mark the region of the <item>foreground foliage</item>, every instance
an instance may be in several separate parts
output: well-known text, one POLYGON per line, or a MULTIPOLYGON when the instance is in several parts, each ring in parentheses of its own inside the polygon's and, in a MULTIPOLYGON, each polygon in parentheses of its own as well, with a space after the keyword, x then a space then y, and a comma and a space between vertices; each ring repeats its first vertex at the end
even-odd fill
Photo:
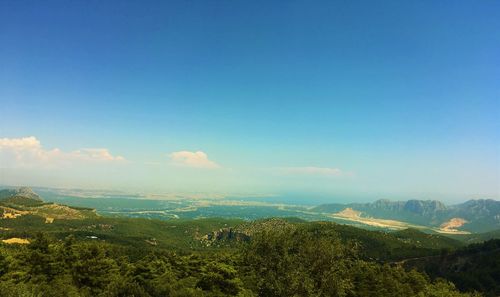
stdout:
POLYGON ((0 251, 0 296, 197 296, 400 296, 478 296, 474 294, 458 292, 452 283, 442 280, 431 281, 426 275, 413 270, 407 271, 401 267, 369 261, 359 255, 361 247, 355 242, 343 241, 334 230, 326 228, 309 228, 305 226, 288 225, 275 230, 268 229, 255 233, 251 241, 235 249, 227 249, 183 252, 178 250, 160 249, 143 254, 141 250, 102 241, 81 241, 71 236, 59 241, 40 232, 29 246, 12 246, 2 245, 0 251))
POLYGON ((453 251, 443 250, 440 256, 417 259, 407 262, 406 266, 424 271, 433 278, 440 277, 448 279, 454 282, 460 290, 475 290, 484 292, 486 296, 500 296, 500 239, 495 240, 490 240, 480 244, 473 244, 463 248, 453 251))

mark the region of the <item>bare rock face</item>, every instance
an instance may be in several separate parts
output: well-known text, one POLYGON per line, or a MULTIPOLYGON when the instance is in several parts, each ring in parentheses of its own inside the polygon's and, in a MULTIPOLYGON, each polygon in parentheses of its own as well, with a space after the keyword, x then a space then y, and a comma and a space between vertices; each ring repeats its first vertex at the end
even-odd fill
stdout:
POLYGON ((38 200, 42 201, 42 198, 30 188, 28 187, 22 187, 16 190, 18 191, 17 196, 20 196, 36 200, 38 200))
POLYGON ((491 199, 479 199, 475 200, 470 200, 464 203, 455 206, 456 211, 471 218, 476 217, 496 216, 500 215, 500 201, 495 200, 491 199))
POLYGON ((251 237, 249 235, 244 233, 245 232, 238 231, 232 228, 220 228, 222 229, 208 233, 203 239, 204 241, 209 242, 231 241, 242 242, 248 241, 251 237))
POLYGON ((425 216, 426 215, 431 215, 437 212, 446 210, 446 206, 441 202, 434 200, 410 200, 406 202, 404 206, 404 210, 415 213, 425 216))
POLYGON ((459 228, 461 227, 465 224, 469 222, 468 221, 461 218, 453 218, 448 221, 440 225, 440 228, 447 231, 456 231, 458 227, 459 228))

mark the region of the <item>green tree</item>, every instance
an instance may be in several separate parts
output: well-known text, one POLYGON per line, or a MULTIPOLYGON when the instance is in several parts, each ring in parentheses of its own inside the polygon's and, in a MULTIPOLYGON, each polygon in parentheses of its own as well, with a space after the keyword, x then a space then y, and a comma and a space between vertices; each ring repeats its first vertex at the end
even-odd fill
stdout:
POLYGON ((53 280, 57 273, 59 273, 61 268, 55 261, 53 252, 49 244, 50 242, 47 236, 43 233, 37 233, 33 241, 27 246, 27 253, 24 254, 24 264, 28 271, 26 275, 31 282, 49 282, 53 280))
POLYGON ((242 289, 242 284, 241 280, 237 276, 237 272, 235 268, 229 265, 224 263, 215 262, 211 262, 203 267, 203 271, 199 280, 196 286, 205 291, 209 291, 217 293, 220 293, 231 296, 235 296, 239 294, 242 289))
POLYGON ((111 282, 120 277, 118 266, 114 260, 106 256, 105 251, 102 245, 94 243, 90 243, 73 246, 74 256, 74 262, 69 265, 69 272, 75 285, 82 290, 88 292, 93 296, 97 295, 111 282))

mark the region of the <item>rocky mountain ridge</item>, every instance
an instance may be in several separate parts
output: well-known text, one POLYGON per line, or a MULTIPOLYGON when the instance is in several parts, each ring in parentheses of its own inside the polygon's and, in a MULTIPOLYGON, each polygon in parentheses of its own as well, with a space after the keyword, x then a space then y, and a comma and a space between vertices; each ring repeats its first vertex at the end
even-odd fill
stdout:
POLYGON ((397 220, 427 226, 440 226, 450 221, 461 221, 465 223, 459 228, 476 232, 486 232, 500 228, 500 201, 489 199, 482 199, 472 200, 459 204, 446 206, 442 201, 432 200, 421 200, 393 201, 385 199, 381 199, 371 203, 331 204, 326 204, 320 205, 311 209, 312 211, 324 213, 338 213, 348 208, 356 211, 361 212, 361 216, 368 217, 397 220))
POLYGON ((22 197, 39 201, 43 201, 43 199, 29 187, 19 187, 21 188, 10 189, 6 189, 0 190, 0 200, 2 200, 13 197, 22 197))

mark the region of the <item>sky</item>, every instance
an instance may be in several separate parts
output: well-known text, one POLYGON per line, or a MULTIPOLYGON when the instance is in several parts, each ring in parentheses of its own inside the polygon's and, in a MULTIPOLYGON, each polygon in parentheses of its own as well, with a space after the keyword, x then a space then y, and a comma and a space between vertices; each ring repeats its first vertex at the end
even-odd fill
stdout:
POLYGON ((105 189, 147 192, 269 196, 277 195, 324 201, 367 201, 380 198, 399 199, 439 199, 447 201, 500 197, 500 5, 499 1, 394 1, 0 1, 0 184, 105 189))

